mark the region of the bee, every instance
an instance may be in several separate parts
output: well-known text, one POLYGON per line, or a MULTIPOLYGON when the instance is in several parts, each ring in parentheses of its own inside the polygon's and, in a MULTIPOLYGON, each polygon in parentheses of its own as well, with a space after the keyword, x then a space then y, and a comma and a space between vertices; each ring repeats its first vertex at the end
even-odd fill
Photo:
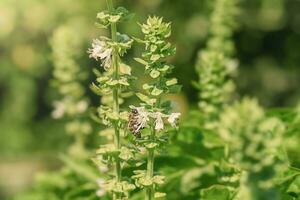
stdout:
POLYGON ((129 114, 128 121, 128 128, 131 132, 136 138, 141 138, 140 128, 141 129, 145 127, 141 127, 141 125, 138 121, 139 114, 138 110, 134 108, 134 110, 133 108, 129 114))

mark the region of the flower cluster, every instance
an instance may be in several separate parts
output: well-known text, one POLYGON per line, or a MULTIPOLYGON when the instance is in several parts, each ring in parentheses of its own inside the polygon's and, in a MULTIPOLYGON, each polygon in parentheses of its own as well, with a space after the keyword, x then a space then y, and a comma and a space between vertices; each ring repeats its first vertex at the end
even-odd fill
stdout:
POLYGON ((164 121, 167 121, 172 127, 176 127, 177 126, 177 122, 181 114, 179 113, 172 113, 168 115, 160 112, 149 112, 144 108, 146 107, 135 107, 133 106, 130 108, 137 111, 136 122, 137 125, 139 125, 135 127, 135 131, 138 132, 142 129, 145 128, 149 128, 149 124, 153 119, 154 123, 154 129, 157 131, 162 131, 164 128, 164 121))
POLYGON ((93 58, 98 61, 99 58, 101 60, 103 65, 106 70, 111 67, 112 63, 112 48, 108 46, 107 45, 104 41, 100 41, 99 39, 94 39, 92 44, 92 48, 89 49, 88 52, 91 55, 88 57, 93 58))
POLYGON ((91 133, 91 128, 90 123, 83 119, 88 108, 88 100, 84 96, 84 89, 80 82, 85 76, 76 62, 76 58, 79 52, 75 50, 80 49, 81 38, 77 36, 71 28, 66 26, 62 26, 55 31, 51 43, 53 51, 53 58, 54 66, 53 75, 54 77, 53 84, 57 89, 60 95, 60 99, 53 102, 54 110, 52 113, 52 117, 56 119, 64 117, 68 117, 69 121, 66 124, 66 132, 74 137, 75 142, 70 148, 70 153, 74 156, 87 156, 84 147, 85 139, 85 135, 91 133))
POLYGON ((199 81, 193 85, 199 90, 199 107, 204 116, 206 129, 213 129, 216 124, 215 121, 217 120, 219 111, 223 109, 224 105, 230 100, 235 87, 234 83, 231 79, 235 73, 238 64, 236 60, 232 59, 232 56, 234 52, 234 45, 231 39, 236 26, 234 19, 238 13, 237 0, 215 0, 214 7, 210 20, 210 32, 209 30, 210 37, 208 40, 206 49, 200 52, 196 66, 199 77, 199 81))
POLYGON ((97 39, 93 40, 92 46, 88 51, 89 57, 94 59, 100 62, 104 69, 95 69, 96 80, 91 86, 92 91, 101 97, 101 105, 96 110, 93 117, 96 121, 106 126, 106 129, 101 131, 101 135, 106 137, 106 144, 103 144, 97 149, 96 156, 93 160, 101 172, 109 173, 111 178, 104 181, 98 182, 99 188, 97 193, 99 196, 108 195, 112 195, 114 200, 128 199, 129 192, 136 187, 126 179, 122 177, 122 167, 134 159, 134 155, 131 149, 124 145, 121 137, 127 124, 128 113, 119 106, 131 95, 131 81, 133 78, 130 67, 121 61, 121 58, 131 47, 133 40, 126 35, 117 33, 117 24, 128 19, 129 12, 123 8, 113 8, 112 0, 107 0, 108 10, 98 13, 97 18, 99 21, 96 25, 101 28, 106 28, 110 27, 111 38, 101 36, 97 39), (113 173, 109 169, 114 168, 113 173))
POLYGON ((155 17, 149 17, 146 23, 140 25, 145 38, 141 39, 134 39, 145 46, 145 50, 143 53, 141 58, 136 58, 134 59, 145 67, 145 72, 152 80, 142 85, 143 93, 136 93, 137 97, 141 100, 140 106, 132 108, 137 111, 136 118, 136 131, 140 131, 142 129, 147 129, 142 134, 140 145, 147 150, 148 157, 147 160, 147 170, 137 170, 133 177, 136 181, 136 185, 141 188, 145 188, 146 192, 146 199, 152 199, 155 197, 160 197, 166 195, 162 193, 156 192, 158 185, 163 184, 164 180, 164 176, 158 175, 154 175, 154 164, 155 152, 166 142, 165 125, 166 120, 172 127, 176 127, 176 123, 181 113, 171 113, 171 102, 163 100, 164 94, 177 93, 180 89, 180 87, 176 78, 168 78, 168 74, 170 74, 174 66, 167 64, 166 60, 169 56, 173 56, 177 49, 169 42, 167 40, 171 35, 171 24, 163 22, 163 18, 155 17))

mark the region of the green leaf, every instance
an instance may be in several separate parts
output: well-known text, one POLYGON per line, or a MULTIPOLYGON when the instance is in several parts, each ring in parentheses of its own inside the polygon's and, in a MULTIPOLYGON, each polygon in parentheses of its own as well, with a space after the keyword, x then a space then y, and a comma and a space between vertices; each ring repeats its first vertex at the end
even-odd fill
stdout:
POLYGON ((106 19, 108 16, 109 18, 109 15, 103 12, 100 12, 97 14, 97 18, 101 20, 106 19))
POLYGON ((140 178, 138 182, 140 183, 138 184, 140 184, 147 187, 152 185, 153 184, 153 180, 152 182, 151 178, 143 177, 141 178, 140 178))
POLYGON ((158 96, 163 93, 163 90, 159 89, 155 87, 152 91, 151 94, 151 95, 156 96, 158 96))
POLYGON ((167 81, 166 80, 166 85, 169 86, 177 84, 178 82, 176 78, 172 78, 174 79, 171 79, 167 81))
POLYGON ((118 84, 120 82, 117 80, 110 80, 106 82, 107 85, 114 86, 118 84))
POLYGON ((150 85, 146 83, 147 84, 143 84, 143 88, 144 90, 148 90, 154 87, 150 85))
POLYGON ((130 85, 127 80, 126 78, 122 78, 118 81, 119 83, 120 84, 125 86, 129 86, 130 85))
POLYGON ((231 193, 227 187, 222 185, 214 185, 210 187, 202 190, 201 191, 200 193, 201 199, 210 200, 230 200, 231 198, 231 193))
POLYGON ((121 182, 123 190, 126 191, 131 191, 135 189, 135 185, 132 184, 126 181, 122 181, 122 184, 121 182))
POLYGON ((169 49, 171 47, 171 43, 167 43, 161 50, 162 51, 169 49))
POLYGON ((145 95, 141 93, 137 93, 136 96, 142 101, 150 105, 153 105, 156 101, 156 99, 152 99, 145 95))
POLYGON ((107 118, 111 119, 112 120, 118 120, 119 118, 118 114, 115 112, 107 111, 109 112, 105 112, 107 118))
POLYGON ((131 75, 131 67, 130 66, 123 63, 121 63, 120 66, 120 73, 126 75, 131 75))
POLYGON ((118 149, 117 150, 113 144, 107 144, 105 145, 101 145, 100 148, 97 149, 96 153, 100 155, 103 155, 116 156, 120 153, 118 149))
POLYGON ((127 161, 133 158, 134 155, 133 154, 130 150, 131 149, 125 148, 127 147, 122 147, 121 150, 121 154, 120 152, 119 158, 123 159, 123 160, 127 161))
POLYGON ((149 97, 141 93, 138 93, 136 94, 138 98, 144 102, 145 102, 149 101, 149 97))
POLYGON ((132 37, 136 42, 141 43, 145 43, 145 41, 141 39, 134 37, 132 37))
POLYGON ((159 71, 164 72, 168 71, 170 68, 170 66, 168 65, 164 65, 163 67, 159 69, 159 71))
POLYGON ((90 88, 95 94, 100 95, 101 95, 101 89, 93 83, 90 85, 90 88))
POLYGON ((162 57, 160 55, 156 54, 155 54, 151 56, 150 59, 150 60, 154 62, 160 59, 162 57))
POLYGON ((134 58, 134 60, 144 65, 149 65, 147 64, 149 63, 144 60, 140 58, 134 58))
POLYGON ((153 52, 155 52, 157 48, 157 46, 155 45, 151 45, 150 47, 150 51, 153 52))
POLYGON ((166 196, 166 193, 157 192, 154 194, 154 198, 162 198, 166 196))
POLYGON ((109 78, 105 76, 101 77, 100 77, 96 79, 97 81, 97 82, 101 83, 106 81, 110 79, 109 78))
POLYGON ((152 149, 156 147, 157 146, 159 145, 157 143, 151 142, 153 143, 145 144, 145 147, 148 149, 152 149))
POLYGON ((155 79, 155 78, 159 77, 160 73, 160 72, 154 69, 154 71, 153 69, 150 73, 150 76, 155 79))

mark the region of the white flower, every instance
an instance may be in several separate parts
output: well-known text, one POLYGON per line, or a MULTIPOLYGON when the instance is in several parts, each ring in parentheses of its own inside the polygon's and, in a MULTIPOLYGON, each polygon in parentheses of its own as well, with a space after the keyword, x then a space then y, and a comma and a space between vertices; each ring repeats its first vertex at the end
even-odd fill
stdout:
POLYGON ((171 125, 172 127, 176 127, 176 123, 181 114, 182 113, 172 113, 170 116, 169 114, 168 121, 171 125))
POLYGON ((54 110, 51 114, 54 119, 58 119, 62 117, 63 117, 64 113, 65 115, 66 109, 65 104, 63 102, 59 101, 55 101, 53 104, 54 106, 54 110))
POLYGON ((164 127, 163 117, 167 116, 160 112, 156 112, 152 114, 152 116, 155 120, 155 130, 159 131, 163 129, 164 127))
POLYGON ((136 129, 137 132, 141 129, 145 128, 147 126, 149 119, 149 114, 144 107, 137 107, 133 108, 136 109, 138 113, 137 116, 137 124, 139 125, 136 129))
POLYGON ((98 61, 99 58, 102 62, 102 64, 106 70, 111 67, 112 61, 112 48, 108 48, 105 42, 98 39, 94 39, 92 43, 92 48, 88 49, 89 57, 92 58, 93 58, 98 61))

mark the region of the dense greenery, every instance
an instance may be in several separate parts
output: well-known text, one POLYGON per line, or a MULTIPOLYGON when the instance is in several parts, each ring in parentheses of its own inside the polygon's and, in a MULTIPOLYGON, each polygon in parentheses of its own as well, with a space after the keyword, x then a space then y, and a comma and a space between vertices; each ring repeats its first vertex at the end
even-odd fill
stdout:
MULTIPOLYGON (((35 173, 33 183, 26 183, 26 190, 12 195, 12 200, 48 200, 145 199, 264 200, 300 200, 300 135, 300 107, 297 103, 298 66, 299 20, 293 7, 300 6, 292 1, 275 0, 249 1, 230 0, 152 1, 119 1, 115 0, 80 2, 48 0, 42 1, 30 0, 26 3, 2 0, 0 10, 9 23, 0 20, 5 28, 0 34, 1 47, 6 50, 1 58, 0 83, 1 128, 0 143, 2 162, 30 157, 41 157, 45 172, 35 173), (24 20, 18 21, 18 14, 24 16, 24 20), (285 66, 291 70, 279 69, 279 65, 285 66), (286 97, 272 98, 276 93, 286 97), (14 38, 10 43, 6 38, 14 38)), ((13 168, 8 174, 14 174, 13 168)), ((6 181, 0 180, 0 186, 6 181)))

